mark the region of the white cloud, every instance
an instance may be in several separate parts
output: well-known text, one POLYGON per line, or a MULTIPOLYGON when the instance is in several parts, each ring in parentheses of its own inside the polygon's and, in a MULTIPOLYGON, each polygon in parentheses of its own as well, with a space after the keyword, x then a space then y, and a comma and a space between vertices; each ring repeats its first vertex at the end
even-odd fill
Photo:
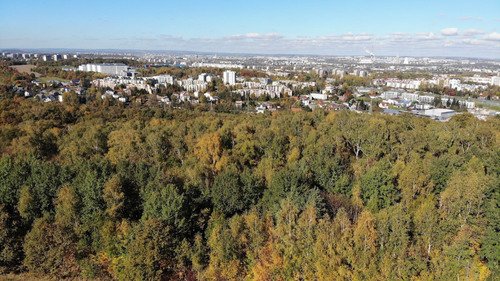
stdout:
POLYGON ((440 39, 432 32, 428 32, 430 33, 416 33, 416 37, 414 37, 418 40, 436 40, 440 39))
POLYGON ((449 27, 451 28, 445 28, 441 30, 441 34, 445 36, 453 36, 458 35, 458 28, 453 28, 449 27))
POLYGON ((486 40, 493 41, 500 41, 500 33, 494 32, 487 34, 484 39, 486 40))
POLYGON ((433 42, 441 41, 443 37, 437 36, 432 32, 424 33, 426 32, 412 33, 404 33, 398 32, 396 33, 392 33, 387 36, 384 36, 380 38, 376 38, 378 39, 376 40, 383 39, 387 42, 396 43, 394 44, 410 43, 419 44, 426 42, 428 43, 433 42))
POLYGON ((473 45, 478 46, 483 44, 480 40, 476 39, 464 39, 463 38, 462 43, 469 45, 473 45))
POLYGON ((443 45, 444 47, 448 47, 456 45, 454 44, 456 43, 450 40, 446 40, 443 45))
POLYGON ((340 39, 346 41, 368 41, 372 39, 372 36, 368 34, 356 34, 348 33, 341 36, 340 39))
POLYGON ((224 37, 229 40, 271 40, 280 39, 283 37, 282 36, 276 33, 270 33, 262 34, 253 32, 251 33, 241 34, 224 37))
POLYGON ((463 32, 464 37, 465 36, 472 36, 484 34, 484 31, 475 29, 468 29, 463 32))

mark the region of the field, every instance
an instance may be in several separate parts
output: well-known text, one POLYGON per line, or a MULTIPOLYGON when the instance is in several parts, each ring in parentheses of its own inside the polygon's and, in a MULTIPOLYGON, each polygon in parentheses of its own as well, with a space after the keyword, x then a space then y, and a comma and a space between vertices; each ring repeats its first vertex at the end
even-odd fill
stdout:
POLYGON ((34 73, 37 78, 41 76, 41 74, 34 72, 30 71, 36 66, 34 65, 16 65, 11 67, 22 73, 27 73, 29 74, 34 73))
POLYGON ((57 77, 53 77, 48 76, 44 77, 40 77, 38 80, 43 83, 47 83, 49 81, 56 80, 62 82, 69 82, 69 80, 57 77))

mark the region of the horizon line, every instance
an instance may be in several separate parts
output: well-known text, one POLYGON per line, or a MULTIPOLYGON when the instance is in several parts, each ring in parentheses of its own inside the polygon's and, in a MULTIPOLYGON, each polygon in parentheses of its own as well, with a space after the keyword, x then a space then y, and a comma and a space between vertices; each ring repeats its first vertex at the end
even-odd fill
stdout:
POLYGON ((60 51, 64 50, 83 51, 117 51, 144 52, 187 53, 208 55, 210 54, 215 55, 219 54, 224 55, 235 55, 258 56, 305 56, 332 57, 400 57, 423 58, 431 58, 470 59, 489 60, 500 61, 500 57, 495 58, 493 57, 479 57, 457 56, 449 55, 451 56, 433 55, 427 56, 423 55, 366 55, 358 54, 340 55, 305 53, 270 53, 260 52, 256 53, 248 52, 219 52, 205 51, 183 50, 172 50, 150 49, 132 49, 110 48, 75 48, 73 47, 69 48, 63 47, 41 48, 11 47, 0 47, 1 52, 17 50, 22 51, 39 50, 54 51, 58 50, 60 51))

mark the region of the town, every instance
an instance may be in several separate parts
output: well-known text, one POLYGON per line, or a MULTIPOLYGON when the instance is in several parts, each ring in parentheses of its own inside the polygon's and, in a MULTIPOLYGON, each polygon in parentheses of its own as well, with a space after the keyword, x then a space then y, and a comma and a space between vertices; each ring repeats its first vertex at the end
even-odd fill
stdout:
POLYGON ((1 54, 4 61, 12 63, 14 68, 22 69, 31 64, 36 74, 28 84, 10 89, 12 93, 46 102, 65 102, 64 95, 75 94, 78 101, 84 102, 90 98, 89 93, 98 94, 100 99, 127 105, 140 104, 180 107, 204 105, 211 109, 238 110, 261 113, 283 110, 349 110, 359 112, 380 112, 393 115, 408 113, 444 121, 457 113, 467 111, 481 119, 500 114, 500 79, 499 75, 500 61, 465 59, 377 57, 372 55, 359 57, 281 56, 231 56, 192 54, 178 55, 121 53, 59 54, 18 53, 5 51, 1 54), (99 74, 99 78, 66 79, 55 77, 48 79, 37 79, 36 69, 43 68, 52 71, 99 74), (126 61, 130 65, 117 61, 126 61))

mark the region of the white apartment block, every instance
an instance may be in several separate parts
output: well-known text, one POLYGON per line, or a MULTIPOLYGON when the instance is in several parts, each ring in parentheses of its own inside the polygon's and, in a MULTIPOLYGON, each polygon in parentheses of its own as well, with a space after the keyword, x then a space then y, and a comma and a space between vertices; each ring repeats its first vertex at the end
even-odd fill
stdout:
POLYGON ((236 83, 236 73, 234 71, 226 70, 223 74, 223 80, 224 84, 235 85, 236 83))
POLYGON ((381 98, 386 99, 395 99, 400 98, 398 97, 402 94, 400 92, 390 91, 386 91, 381 94, 381 98))
POLYGON ((82 71, 91 72, 89 71, 107 74, 117 76, 126 76, 127 72, 129 71, 129 67, 127 65, 120 63, 106 63, 102 64, 93 64, 79 65, 78 70, 82 71))
POLYGON ((411 89, 415 89, 415 90, 419 88, 422 82, 423 81, 417 80, 403 80, 395 79, 391 79, 386 81, 386 85, 387 87, 398 88, 411 89))
POLYGON ((500 76, 495 76, 491 78, 491 84, 496 86, 500 86, 500 76))
POLYGON ((160 83, 164 83, 168 84, 173 85, 175 80, 174 79, 172 76, 168 75, 157 75, 159 76, 154 76, 150 78, 157 80, 159 84, 160 83))
POLYGON ((401 98, 405 100, 414 101, 418 101, 419 99, 419 95, 415 93, 402 93, 401 98))
POLYGON ((206 81, 207 77, 207 74, 205 73, 203 73, 198 76, 198 81, 204 82, 208 82, 206 81))

